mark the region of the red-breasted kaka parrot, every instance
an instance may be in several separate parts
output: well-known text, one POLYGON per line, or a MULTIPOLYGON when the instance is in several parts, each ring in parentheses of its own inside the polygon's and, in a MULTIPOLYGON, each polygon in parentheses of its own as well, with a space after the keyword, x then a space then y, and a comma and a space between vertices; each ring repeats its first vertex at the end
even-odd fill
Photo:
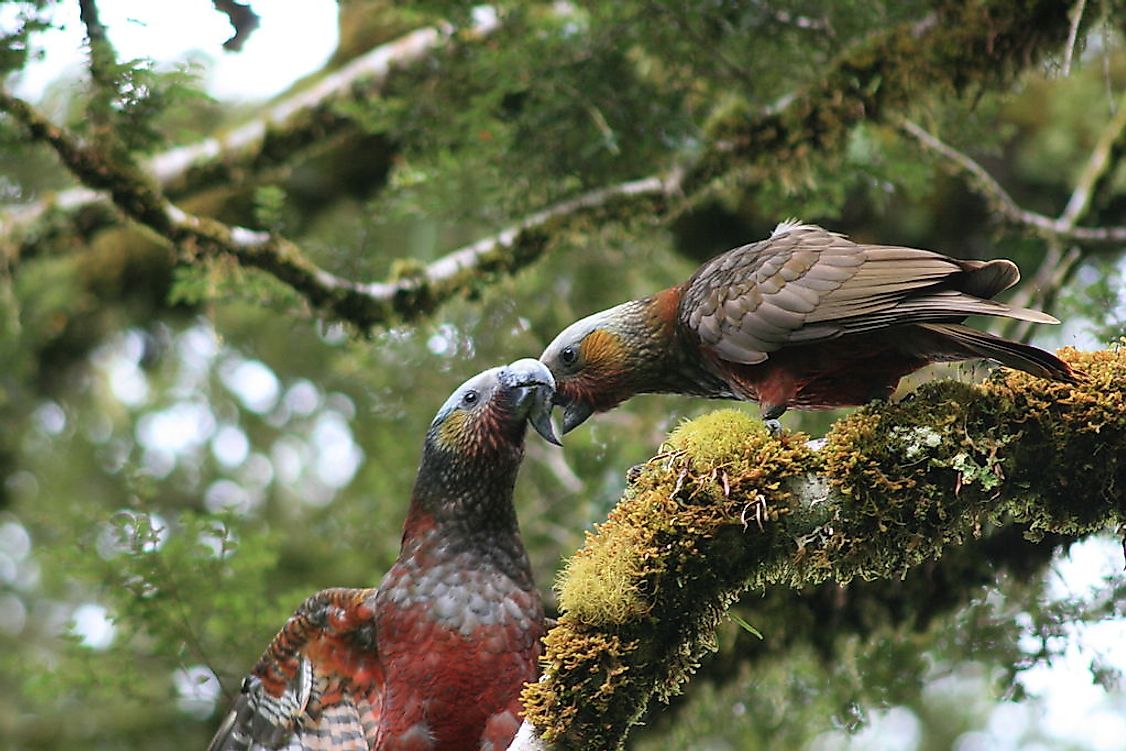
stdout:
POLYGON ((536 679, 544 625, 543 609, 520 536, 513 501, 513 488, 524 451, 524 438, 528 421, 548 440, 557 443, 549 420, 554 386, 551 374, 538 360, 526 359, 476 375, 456 390, 438 412, 427 433, 403 533, 400 555, 377 589, 326 589, 309 598, 282 627, 243 684, 242 691, 209 747, 213 751, 252 749, 420 751, 501 751, 509 745, 521 722, 521 686, 536 679))
POLYGON ((985 358, 1045 378, 1074 383, 1075 376, 1065 363, 1046 351, 960 325, 970 315, 1000 316, 1042 323, 1059 323, 1051 315, 990 300, 1020 279, 1016 265, 1007 260, 959 260, 929 251, 902 247, 858 244, 817 226, 790 221, 780 224, 768 239, 731 250, 706 262, 687 281, 643 299, 629 301, 580 320, 562 331, 540 356, 556 378, 556 402, 564 408, 563 432, 576 428, 593 413, 608 410, 638 393, 669 393, 758 401, 765 419, 776 419, 789 408, 820 409, 859 405, 891 395, 900 378, 932 362, 985 358))

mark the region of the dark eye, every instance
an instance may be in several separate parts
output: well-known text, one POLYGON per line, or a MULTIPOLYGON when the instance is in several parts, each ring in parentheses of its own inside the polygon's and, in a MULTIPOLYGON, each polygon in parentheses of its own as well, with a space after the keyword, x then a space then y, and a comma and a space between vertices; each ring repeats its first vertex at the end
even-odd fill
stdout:
POLYGON ((470 390, 464 393, 462 400, 462 403, 470 406, 476 404, 479 398, 479 393, 475 390, 470 390))
POLYGON ((563 364, 567 366, 573 365, 576 362, 578 355, 576 348, 572 346, 567 346, 560 351, 560 359, 563 364))

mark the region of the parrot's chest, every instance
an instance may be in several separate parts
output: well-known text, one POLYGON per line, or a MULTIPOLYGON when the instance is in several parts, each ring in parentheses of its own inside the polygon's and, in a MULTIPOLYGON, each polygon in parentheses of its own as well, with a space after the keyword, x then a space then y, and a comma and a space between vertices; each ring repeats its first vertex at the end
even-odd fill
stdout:
POLYGON ((535 679, 543 626, 542 605, 521 550, 518 561, 495 561, 470 549, 441 548, 419 552, 397 563, 383 581, 377 606, 377 645, 385 675, 384 720, 388 734, 422 734, 431 738, 436 749, 475 749, 490 717, 509 710, 514 704, 524 683, 535 679))

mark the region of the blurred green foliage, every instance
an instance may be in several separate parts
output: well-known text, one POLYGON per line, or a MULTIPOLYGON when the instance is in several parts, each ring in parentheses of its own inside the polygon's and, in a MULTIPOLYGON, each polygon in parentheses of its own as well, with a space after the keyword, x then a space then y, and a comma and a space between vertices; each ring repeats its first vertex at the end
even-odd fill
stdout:
MULTIPOLYGON (((867 122, 850 131, 845 149, 729 181, 663 226, 637 215, 571 228, 532 267, 408 325, 362 334, 320 319, 280 282, 229 263, 170 254, 146 235, 119 229, 20 238, 21 256, 5 250, 0 279, 0 749, 203 747, 232 691, 291 609, 320 587, 374 585, 394 558, 423 432, 451 388, 478 370, 539 352, 558 330, 581 315, 680 281, 706 256, 765 235, 780 219, 796 215, 867 240, 918 245, 965 257, 1010 257, 1031 273, 1045 254, 1044 241, 1000 226, 966 184, 892 128, 867 122)), ((238 190, 185 198, 228 221, 289 234, 319 265, 351 278, 370 281, 437 258, 561 197, 691 163, 718 114, 776 106, 818 78, 839 53, 873 30, 922 19, 938 3, 849 1, 540 3, 511 0, 494 5, 502 26, 485 41, 469 41, 392 76, 383 95, 337 106, 361 138, 339 153, 337 140, 296 149, 284 168, 249 174, 238 190), (380 152, 371 173, 340 166, 364 161, 354 144, 380 152)), ((935 613, 875 604, 847 612, 840 602, 869 596, 858 582, 819 593, 766 593, 741 604, 738 616, 763 633, 761 642, 733 621, 717 635, 721 651, 680 698, 634 734, 635 749, 840 748, 873 717, 912 718, 918 749, 947 748, 986 725, 994 702, 1019 697, 1021 671, 1056 657, 1076 638, 1074 624, 1124 619, 1122 578, 1105 581, 1094 595, 1061 596, 1045 583, 1046 562, 1067 540, 1011 543, 1028 564, 968 586, 919 572, 884 588, 934 587, 935 613)), ((919 91, 911 116, 984 164, 1026 208, 1057 215, 1126 82, 1121 8, 1091 3, 1071 74, 1061 76, 1059 57, 1034 66, 1005 90, 978 89, 963 97, 919 91)), ((627 468, 648 458, 677 421, 715 406, 688 399, 643 397, 569 435, 563 454, 532 438, 516 496, 524 537, 545 596, 558 565, 618 498, 627 468)), ((144 60, 116 68, 117 95, 106 112, 119 143, 133 158, 196 139, 249 110, 208 100, 183 72, 158 72, 144 60)), ((1042 342, 1098 346, 1124 332, 1122 252, 1101 248, 1082 261, 1055 311, 1069 323, 1042 342)), ((18 209, 70 184, 50 153, 0 118, 0 199, 18 209)), ((468 25, 468 5, 437 0, 400 4, 342 1, 346 43, 356 52, 395 33, 441 19, 468 25)), ((20 6, 31 15, 0 36, 0 72, 17 72, 37 53, 38 5, 1 2, 0 13, 20 6)), ((76 126, 96 92, 84 79, 60 83, 43 98, 76 126)), ((1122 224, 1125 179, 1119 169, 1085 224, 1122 224)), ((1114 668, 1095 658, 1092 677, 1116 689, 1106 701, 1125 705, 1114 668)), ((821 433, 833 416, 790 414, 787 427, 821 433)), ((1014 744, 1054 741, 1032 721, 1014 744)))

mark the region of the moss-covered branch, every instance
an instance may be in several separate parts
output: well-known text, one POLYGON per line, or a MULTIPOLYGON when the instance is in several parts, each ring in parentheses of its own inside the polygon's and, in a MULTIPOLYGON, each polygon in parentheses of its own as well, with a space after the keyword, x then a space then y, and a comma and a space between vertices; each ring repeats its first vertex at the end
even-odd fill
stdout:
POLYGON ((702 656, 713 649, 715 625, 731 603, 746 589, 808 586, 829 580, 894 579, 989 528, 1018 524, 1030 534, 1082 535, 1126 521, 1126 349, 1089 353, 1066 350, 1060 354, 1087 377, 1076 389, 1007 370, 980 386, 945 381, 924 386, 899 403, 871 405, 839 421, 822 444, 810 444, 800 435, 773 437, 742 411, 724 410, 683 425, 631 481, 621 502, 569 563, 559 583, 560 623, 547 637, 546 677, 525 691, 528 718, 543 737, 519 748, 618 749, 653 697, 663 700, 680 689, 702 656))
POLYGON ((458 250, 426 266, 401 266, 395 278, 384 282, 362 283, 339 277, 313 264, 295 243, 277 234, 229 226, 213 219, 189 214, 171 203, 143 174, 109 161, 100 151, 82 144, 27 103, 0 90, 0 109, 12 115, 34 138, 51 146, 66 166, 86 184, 108 192, 119 211, 172 243, 182 255, 227 256, 243 265, 265 271, 300 293, 312 306, 363 329, 419 317, 450 298, 469 291, 498 273, 512 273, 530 263, 549 249, 552 239, 561 235, 559 224, 588 219, 593 215, 615 211, 619 201, 652 206, 657 211, 671 187, 655 177, 596 190, 537 212, 499 233, 458 250))

